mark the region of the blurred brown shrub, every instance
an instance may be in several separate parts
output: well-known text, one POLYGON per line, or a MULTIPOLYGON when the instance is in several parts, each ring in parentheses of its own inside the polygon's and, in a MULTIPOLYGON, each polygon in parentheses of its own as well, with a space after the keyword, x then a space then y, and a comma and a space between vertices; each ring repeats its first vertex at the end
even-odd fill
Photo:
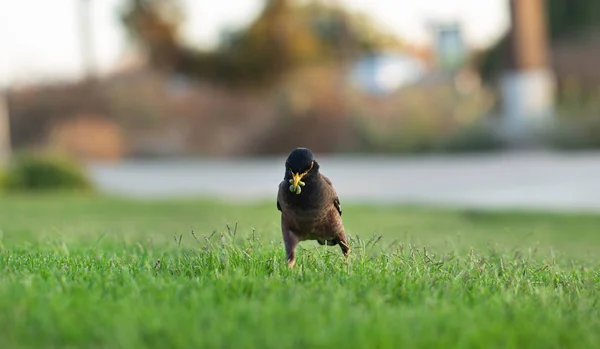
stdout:
POLYGON ((272 104, 276 107, 275 111, 276 115, 257 137, 249 145, 254 153, 285 153, 291 148, 301 145, 311 148, 318 152, 330 152, 346 150, 354 146, 354 136, 351 126, 345 92, 345 82, 342 77, 339 67, 326 65, 320 66, 306 67, 299 69, 288 75, 272 98, 272 104))
POLYGON ((125 145, 124 136, 121 128, 112 121, 101 118, 97 116, 88 116, 83 115, 76 116, 71 120, 62 121, 51 127, 49 134, 48 147, 66 154, 72 157, 83 159, 108 160, 115 160, 121 158, 125 153, 125 145))
POLYGON ((496 147, 492 143, 486 144, 477 139, 479 133, 487 131, 478 126, 485 115, 489 113, 495 102, 495 97, 491 91, 476 85, 462 92, 458 80, 448 76, 440 75, 433 83, 408 86, 385 98, 373 97, 356 93, 350 98, 355 132, 360 140, 359 150, 382 152, 404 152, 443 151, 445 147, 453 148, 453 141, 462 142, 459 148, 464 150, 496 147), (468 146, 469 139, 473 140, 472 144, 468 146))

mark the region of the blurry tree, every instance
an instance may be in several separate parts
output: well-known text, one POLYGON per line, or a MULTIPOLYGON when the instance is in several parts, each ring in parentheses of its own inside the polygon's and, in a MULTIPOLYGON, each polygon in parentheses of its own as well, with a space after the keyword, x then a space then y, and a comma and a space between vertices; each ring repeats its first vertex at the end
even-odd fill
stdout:
POLYGON ((325 63, 351 57, 357 54, 368 52, 387 46, 400 44, 393 36, 384 33, 368 18, 360 14, 352 14, 342 8, 328 5, 316 0, 301 4, 293 0, 266 0, 263 10, 247 27, 230 33, 216 50, 207 52, 186 46, 178 36, 178 30, 182 20, 177 0, 130 0, 130 5, 123 17, 126 26, 135 40, 145 47, 153 65, 159 68, 168 68, 191 77, 209 79, 230 85, 265 84, 272 82, 290 70, 302 65, 313 63, 325 63))
POLYGON ((180 27, 183 20, 181 6, 177 0, 129 0, 129 5, 125 10, 121 17, 122 21, 131 37, 144 49, 147 51, 151 64, 157 68, 162 69, 170 69, 176 66, 181 59, 181 50, 178 36, 180 27))
POLYGON ((229 81, 242 82, 246 81, 255 82, 268 82, 271 78, 279 76, 294 65, 294 60, 298 58, 297 51, 297 41, 299 37, 305 49, 309 51, 314 44, 313 38, 299 27, 290 0, 269 0, 261 13, 247 28, 231 33, 229 38, 213 55, 213 60, 199 72, 202 76, 212 71, 218 74, 215 78, 229 81), (216 66, 221 69, 215 70, 211 69, 211 66, 216 66))

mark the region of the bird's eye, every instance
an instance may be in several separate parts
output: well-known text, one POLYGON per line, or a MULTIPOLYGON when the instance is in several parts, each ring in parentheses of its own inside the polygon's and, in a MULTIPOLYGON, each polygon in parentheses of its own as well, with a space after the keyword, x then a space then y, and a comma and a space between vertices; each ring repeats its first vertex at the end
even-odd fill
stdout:
POLYGON ((314 161, 312 161, 309 166, 306 170, 305 172, 307 172, 307 173, 312 170, 312 169, 314 165, 314 161))

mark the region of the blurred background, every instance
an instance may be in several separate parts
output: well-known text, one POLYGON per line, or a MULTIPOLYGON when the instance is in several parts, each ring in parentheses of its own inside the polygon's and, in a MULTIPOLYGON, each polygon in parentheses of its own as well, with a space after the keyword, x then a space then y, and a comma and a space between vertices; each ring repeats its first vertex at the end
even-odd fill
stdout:
POLYGON ((489 0, 485 1, 387 0, 22 0, 0 2, 0 153, 5 164, 27 152, 59 154, 86 165, 94 182, 107 192, 136 195, 206 195, 272 199, 283 174, 283 158, 296 146, 310 147, 321 159, 323 171, 332 178, 341 196, 348 199, 422 201, 453 204, 600 208, 600 157, 595 151, 600 145, 600 3, 593 0, 489 0))

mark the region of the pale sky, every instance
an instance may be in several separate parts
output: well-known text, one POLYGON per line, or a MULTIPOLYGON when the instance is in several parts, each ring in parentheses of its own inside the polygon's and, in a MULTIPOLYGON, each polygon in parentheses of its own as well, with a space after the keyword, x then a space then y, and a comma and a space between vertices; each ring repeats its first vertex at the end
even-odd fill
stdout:
MULTIPOLYGON (((38 81, 45 78, 58 79, 68 79, 77 76, 81 70, 81 63, 77 14, 77 0, 0 0, 0 86, 9 82, 20 83, 38 81)), ((353 9, 362 10, 386 28, 405 39, 417 43, 427 43, 430 39, 427 24, 430 20, 458 20, 464 25, 466 41, 469 45, 479 47, 490 44, 508 27, 508 0, 331 0, 337 1, 353 9)), ((263 0, 182 0, 186 7, 188 22, 185 29, 186 41, 199 46, 212 46, 217 42, 220 31, 229 26, 245 25, 259 13, 263 0)), ((118 17, 118 11, 126 0, 93 0, 93 16, 96 60, 99 69, 105 71, 113 68, 128 47, 124 31, 118 17)))

